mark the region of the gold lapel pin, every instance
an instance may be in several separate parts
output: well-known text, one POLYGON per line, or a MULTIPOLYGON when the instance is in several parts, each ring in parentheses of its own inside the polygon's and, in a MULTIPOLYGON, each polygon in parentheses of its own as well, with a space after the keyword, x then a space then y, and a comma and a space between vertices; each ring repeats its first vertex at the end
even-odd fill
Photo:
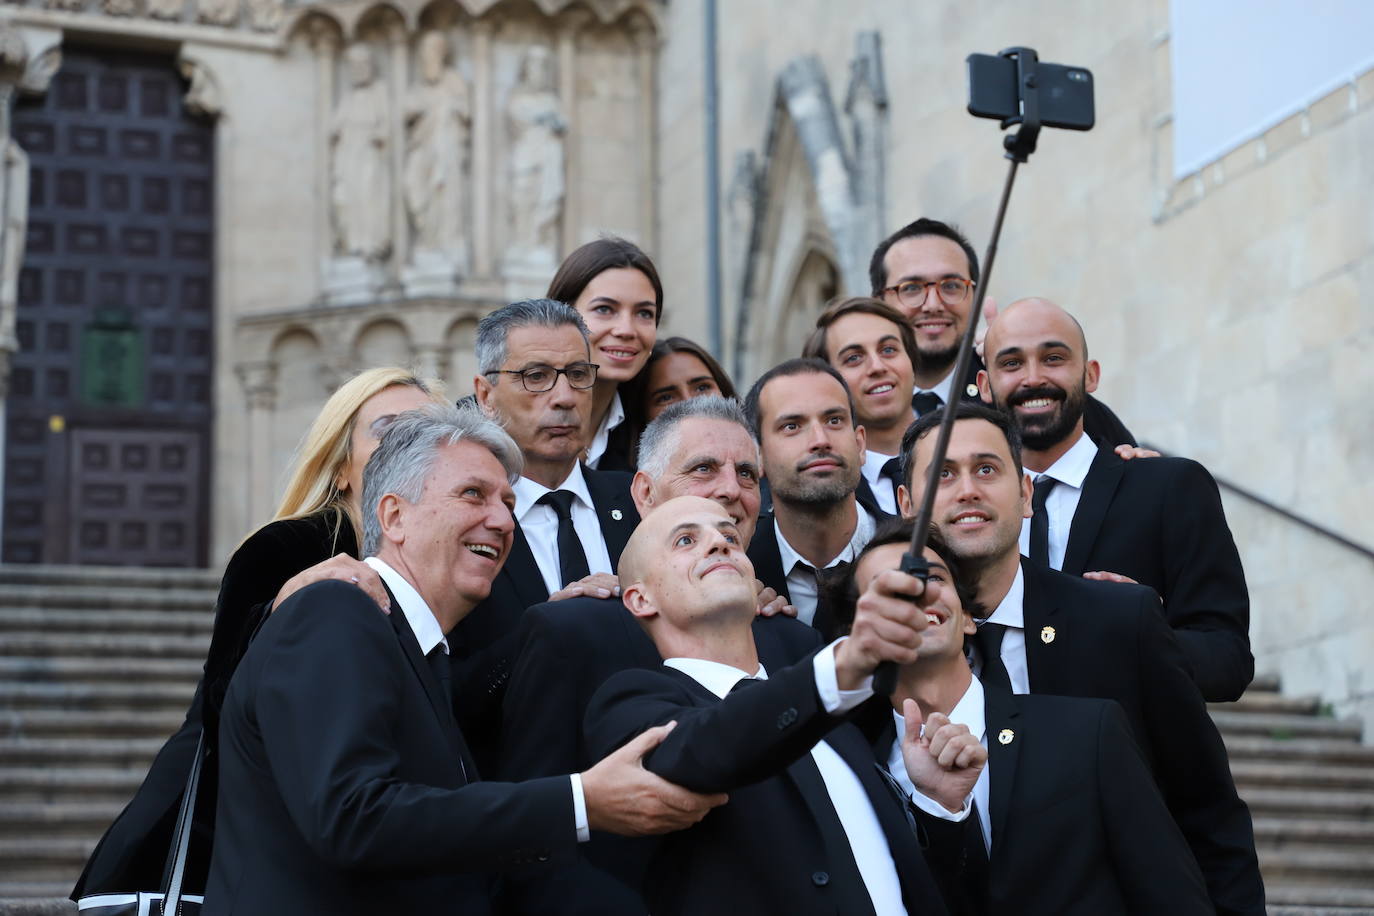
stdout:
POLYGON ((1008 745, 1014 740, 1015 734, 1013 730, 1009 729, 1002 729, 998 735, 998 742, 1003 745, 1008 745))
POLYGON ((618 521, 622 520, 623 514, 620 509, 612 509, 610 513, 612 519, 618 521))
POLYGON ((1044 626, 1040 633, 1040 638, 1044 644, 1050 644, 1056 639, 1056 630, 1051 626, 1044 626))

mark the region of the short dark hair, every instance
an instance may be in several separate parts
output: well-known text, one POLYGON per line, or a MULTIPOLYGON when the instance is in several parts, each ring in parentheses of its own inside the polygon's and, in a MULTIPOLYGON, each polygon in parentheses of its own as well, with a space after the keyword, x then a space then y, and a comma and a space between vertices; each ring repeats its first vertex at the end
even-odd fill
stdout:
MULTIPOLYGON (((1017 474, 1023 473, 1021 436, 1010 416, 1004 412, 981 403, 961 399, 954 404, 955 422, 967 419, 980 419, 992 424, 1002 432, 1006 440, 1017 474)), ((940 424, 948 406, 923 414, 906 429, 901 442, 901 481, 912 491, 913 452, 915 444, 940 424)))
POLYGON ((830 358, 829 350, 826 339, 829 328, 841 318, 851 314, 871 314, 889 321, 895 325, 904 348, 915 370, 917 347, 914 332, 910 323, 901 312, 882 300, 869 297, 847 297, 830 302, 817 318, 815 328, 804 345, 803 356, 819 358, 828 362, 830 358))
POLYGON ((565 258, 550 283, 547 298, 573 305, 589 283, 599 274, 609 269, 625 268, 638 270, 647 278, 655 293, 655 324, 662 318, 663 290, 657 270, 648 255, 635 244, 623 238, 612 236, 605 236, 580 246, 565 258))
POLYGON ((760 400, 762 391, 767 384, 776 378, 789 377, 810 374, 825 374, 835 379, 845 392, 849 410, 851 425, 855 425, 857 416, 852 394, 843 377, 828 363, 817 358, 802 357, 787 360, 768 370, 754 384, 749 391, 744 402, 744 411, 757 441, 762 442, 762 426, 760 414, 760 400))
POLYGON ((871 290, 873 297, 881 297, 886 284, 885 257, 893 244, 904 239, 931 236, 943 237, 957 243, 965 254, 968 263, 969 275, 968 279, 977 284, 979 277, 979 264, 977 254, 968 240, 955 226, 936 220, 922 217, 896 231, 881 242, 873 252, 869 268, 871 290))
MULTIPOLYGON (((840 632, 847 633, 852 625, 859 596, 856 579, 857 568, 863 557, 876 548, 897 543, 908 545, 912 537, 915 519, 895 517, 884 520, 878 526, 874 535, 853 561, 839 564, 822 572, 819 583, 821 598, 826 604, 840 632)), ((977 602, 975 588, 963 573, 958 560, 949 548, 935 526, 931 524, 926 544, 940 559, 948 569, 951 582, 965 612, 976 618, 985 616, 984 610, 977 602)))

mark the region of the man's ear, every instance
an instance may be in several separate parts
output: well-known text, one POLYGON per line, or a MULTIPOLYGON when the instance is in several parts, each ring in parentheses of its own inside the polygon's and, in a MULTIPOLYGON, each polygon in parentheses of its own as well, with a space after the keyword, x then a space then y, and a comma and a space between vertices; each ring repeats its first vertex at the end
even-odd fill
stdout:
POLYGON ((1100 380, 1100 364, 1095 360, 1090 360, 1086 363, 1084 376, 1085 384, 1085 392, 1092 393, 1096 391, 1100 380))
POLYGON ((657 616, 658 612, 651 599, 644 589, 642 582, 636 582, 626 586, 622 586, 622 601, 627 609, 636 617, 642 619, 647 619, 657 616))
POLYGON ((490 417, 495 417, 495 408, 490 402, 494 386, 486 376, 479 374, 473 378, 473 385, 476 402, 481 410, 490 417))
POLYGON ((378 504, 376 512, 380 525, 383 539, 391 543, 399 545, 405 541, 404 522, 405 508, 407 504, 396 493, 385 493, 378 504))
POLYGON ((637 511, 642 518, 648 510, 653 507, 652 494, 652 479, 644 470, 637 470, 632 478, 630 489, 631 497, 637 511))
POLYGON ((993 400, 990 384, 990 379, 989 374, 986 369, 980 369, 977 374, 977 386, 981 400, 985 403, 991 405, 993 400))
POLYGON ((962 611, 962 619, 961 632, 967 636, 971 636, 975 634, 977 629, 976 623, 972 615, 966 611, 962 611))
POLYGON ((866 428, 861 424, 855 427, 855 433, 861 462, 863 458, 866 448, 866 428))
POLYGON ((1033 484, 1031 476, 1023 472, 1021 475, 1022 504, 1022 517, 1028 519, 1033 516, 1032 500, 1033 496, 1033 484))
POLYGON ((910 494, 905 484, 899 484, 897 491, 897 500, 900 516, 903 518, 913 518, 915 514, 915 508, 910 494))

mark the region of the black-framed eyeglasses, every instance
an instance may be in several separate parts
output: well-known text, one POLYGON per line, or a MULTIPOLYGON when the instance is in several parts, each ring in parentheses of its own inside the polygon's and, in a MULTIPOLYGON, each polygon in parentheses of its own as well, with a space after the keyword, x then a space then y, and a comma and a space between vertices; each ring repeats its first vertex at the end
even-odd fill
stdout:
POLYGON ((900 303, 909 308, 918 308, 924 304, 927 298, 930 288, 934 287, 941 302, 949 306, 959 305, 968 297, 969 291, 977 284, 959 277, 948 277, 933 281, 908 280, 883 290, 884 296, 888 293, 895 293, 900 303))
POLYGON ((576 362, 560 368, 544 365, 538 365, 519 370, 494 370, 486 374, 506 374, 517 376, 525 390, 532 393, 543 393, 555 388, 559 374, 566 376, 570 386, 575 389, 589 389, 595 384, 599 365, 588 362, 576 362))

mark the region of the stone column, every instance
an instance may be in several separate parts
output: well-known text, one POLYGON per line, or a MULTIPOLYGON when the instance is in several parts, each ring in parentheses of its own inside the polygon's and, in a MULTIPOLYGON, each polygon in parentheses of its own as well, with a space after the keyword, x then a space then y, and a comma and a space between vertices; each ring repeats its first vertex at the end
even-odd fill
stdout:
POLYGON ((639 186, 642 190, 640 200, 641 244, 652 252, 659 253, 655 171, 657 158, 656 93, 656 64, 658 37, 651 24, 642 18, 637 18, 632 25, 631 37, 637 56, 636 65, 639 88, 639 133, 642 138, 639 186))
POLYGON ((419 378, 423 380, 439 379, 447 381, 447 352, 444 345, 422 344, 415 347, 412 361, 414 370, 419 378))
POLYGON ((409 262, 412 241, 404 199, 404 171, 405 139, 403 101, 408 82, 408 48, 406 31, 397 25, 390 33, 389 40, 391 74, 389 81, 388 96, 391 102, 391 157, 392 179, 391 221, 393 242, 391 252, 391 283, 399 275, 401 267, 409 262))
POLYGON ((487 278, 494 275, 493 238, 495 234, 493 198, 496 183, 492 178, 494 131, 493 115, 495 90, 493 76, 492 41, 494 26, 488 19, 474 21, 471 27, 472 44, 473 104, 470 183, 473 219, 471 237, 473 256, 473 272, 476 277, 487 278))
POLYGON ((267 443, 271 442, 271 426, 277 398, 277 365, 270 361, 240 363, 235 369, 243 387, 247 409, 247 441, 254 445, 247 450, 246 475, 248 516, 250 525, 261 524, 270 517, 275 508, 272 504, 273 492, 272 471, 267 455, 267 443))
POLYGON ((331 204, 330 121, 335 102, 335 69, 339 53, 339 36, 331 25, 322 19, 316 19, 310 26, 311 45, 316 57, 316 76, 317 98, 315 131, 319 162, 316 171, 316 214, 317 242, 316 249, 320 289, 322 294, 327 284, 329 264, 333 255, 333 238, 331 204))
POLYGON ((576 86, 577 66, 576 46, 578 34, 591 19, 591 14, 585 10, 573 10, 559 19, 556 43, 556 50, 558 71, 558 92, 569 128, 564 137, 565 187, 560 229, 561 251, 555 253, 559 259, 580 244, 581 197, 580 132, 581 120, 579 116, 576 86))
POLYGON ((15 331, 17 303, 17 280, 24 252, 29 192, 27 155, 11 138, 11 107, 28 63, 27 47, 21 35, 8 25, 0 25, 0 532, 3 532, 3 518, 6 438, 6 406, 11 359, 18 347, 15 331))

